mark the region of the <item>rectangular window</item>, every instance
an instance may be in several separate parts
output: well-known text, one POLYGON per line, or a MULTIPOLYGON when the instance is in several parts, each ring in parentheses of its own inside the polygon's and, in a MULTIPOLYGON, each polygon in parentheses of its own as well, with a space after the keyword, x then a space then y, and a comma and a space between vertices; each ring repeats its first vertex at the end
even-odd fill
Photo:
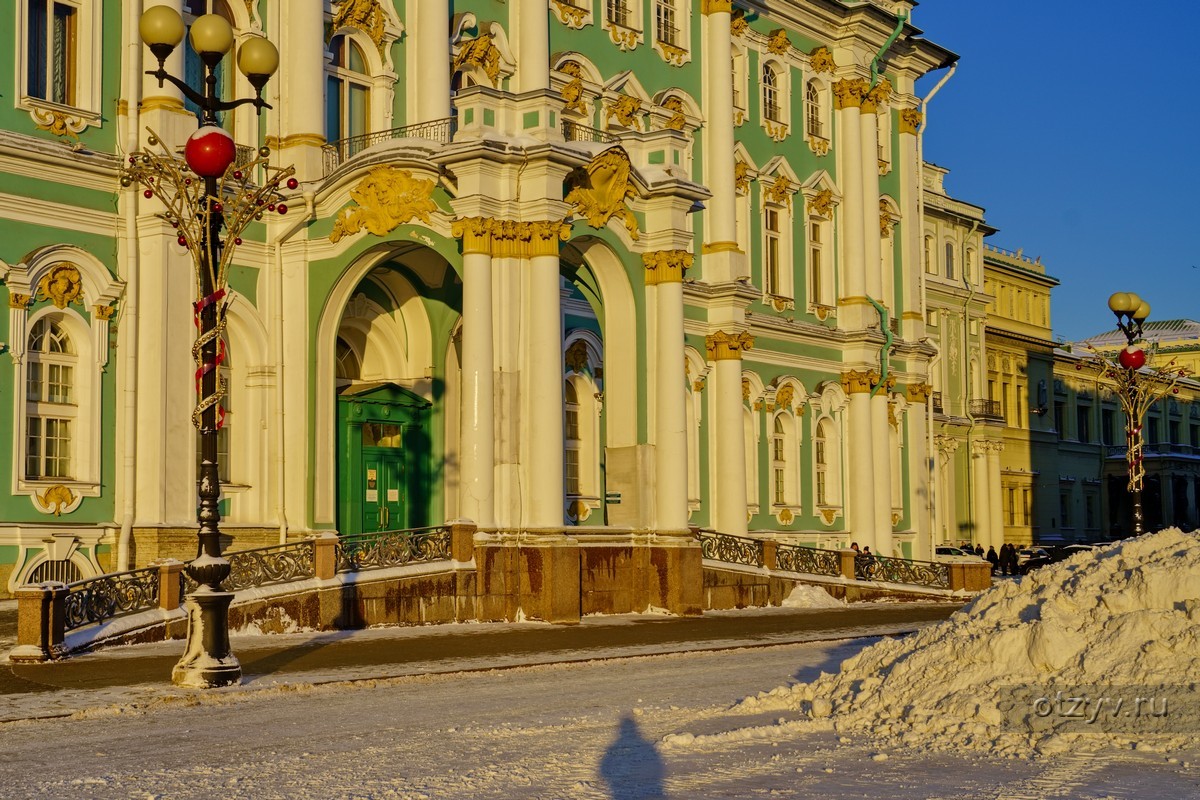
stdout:
POLYGON ((1097 513, 1096 515, 1097 497, 1092 494, 1087 494, 1085 500, 1086 528, 1091 529, 1096 528, 1097 513))
POLYGON ((656 37, 659 42, 673 46, 679 47, 679 30, 676 23, 676 13, 674 0, 656 0, 656 37))
POLYGON ((628 0, 606 0, 606 17, 609 22, 616 25, 627 28, 631 28, 630 19, 630 10, 628 4, 628 0))
POLYGON ((1065 437, 1065 404, 1061 402, 1056 401, 1054 405, 1054 416, 1055 430, 1057 434, 1057 438, 1062 441, 1065 437))
POLYGON ((48 0, 28 0, 29 18, 27 32, 27 45, 28 67, 26 93, 30 96, 64 105, 73 105, 75 101, 75 84, 77 41, 76 9, 70 4, 48 0))
POLYGON ((1169 438, 1169 442, 1172 444, 1181 444, 1182 442, 1180 431, 1180 422, 1176 420, 1172 420, 1168 422, 1169 438))
POLYGON ((1015 487, 1006 487, 1006 494, 1005 517, 1005 524, 1009 526, 1016 526, 1016 495, 1017 491, 1015 487))
POLYGON ((1101 438, 1104 445, 1112 446, 1115 442, 1115 412, 1111 409, 1102 409, 1101 416, 1101 438))
POLYGON ((565 451, 565 473, 566 493, 570 495, 580 496, 581 491, 579 450, 569 446, 565 451))
POLYGON ((1074 527, 1071 520, 1071 500, 1069 492, 1060 492, 1060 507, 1061 527, 1066 528, 1074 527))
POLYGON ((766 290, 768 294, 779 294, 780 283, 779 279, 780 257, 780 238, 779 213, 777 209, 767 207, 764 214, 765 246, 764 262, 766 290))
POLYGON ((1148 427, 1147 444, 1156 444, 1160 442, 1160 422, 1158 418, 1154 417, 1150 417, 1148 421, 1148 427))
POLYGON ((71 447, 70 434, 70 421, 66 419, 27 417, 26 479, 70 478, 71 447))
POLYGON ((1077 440, 1082 443, 1090 443, 1090 428, 1091 410, 1090 406, 1078 406, 1076 410, 1077 440))
POLYGON ((1190 425, 1190 443, 1193 448, 1200 447, 1200 426, 1194 425, 1190 425))

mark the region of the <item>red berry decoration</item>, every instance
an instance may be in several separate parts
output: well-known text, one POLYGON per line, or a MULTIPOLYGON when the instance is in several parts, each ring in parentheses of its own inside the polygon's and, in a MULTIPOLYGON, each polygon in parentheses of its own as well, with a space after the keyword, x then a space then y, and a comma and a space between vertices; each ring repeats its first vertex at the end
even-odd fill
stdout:
POLYGON ((282 215, 287 213, 288 208, 287 208, 286 204, 278 204, 277 209, 278 213, 282 215))
POLYGON ((1129 370, 1136 370, 1142 368, 1146 362, 1146 356, 1144 350, 1131 347, 1127 347, 1120 352, 1118 356, 1118 360, 1122 367, 1129 370))
POLYGON ((243 176, 242 170, 235 170, 232 177, 236 180, 241 180, 243 176))
POLYGON ((185 146, 185 159, 188 165, 196 174, 207 178, 220 177, 236 159, 236 147, 232 136, 220 127, 209 125, 200 128, 189 138, 185 146))
POLYGON ((187 242, 186 237, 182 235, 180 235, 177 240, 180 246, 186 246, 187 242))
POLYGON ((268 205, 268 210, 271 211, 275 211, 276 209, 276 203, 272 203, 268 205))
POLYGON ((212 211, 215 213, 220 213, 223 211, 223 207, 222 203, 218 202, 214 202, 212 205, 212 211))
POLYGON ((235 237, 234 241, 235 245, 241 246, 242 242, 243 241, 241 237, 235 237))
POLYGON ((143 191, 143 196, 148 199, 152 198, 154 194, 152 189, 147 189, 143 191))
POLYGON ((293 177, 287 180, 286 184, 288 189, 295 190, 298 186, 298 180, 293 177))

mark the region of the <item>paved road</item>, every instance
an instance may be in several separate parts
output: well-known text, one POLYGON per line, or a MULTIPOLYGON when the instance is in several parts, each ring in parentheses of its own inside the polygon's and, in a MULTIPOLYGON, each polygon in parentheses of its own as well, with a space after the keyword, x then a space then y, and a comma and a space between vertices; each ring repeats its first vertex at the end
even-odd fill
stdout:
MULTIPOLYGON (((749 609, 687 618, 647 615, 588 617, 576 626, 554 626, 536 623, 495 625, 479 624, 442 625, 417 628, 243 637, 234 637, 234 649, 243 667, 243 684, 270 678, 273 683, 310 680, 310 676, 352 669, 355 677, 384 677, 628 656, 632 655, 766 645, 907 631, 946 618, 960 607, 956 604, 913 603, 909 604, 859 604, 836 609, 749 609)), ((0 664, 0 697, 54 692, 66 690, 95 690, 165 682, 182 651, 182 641, 122 648, 41 665, 0 664)))

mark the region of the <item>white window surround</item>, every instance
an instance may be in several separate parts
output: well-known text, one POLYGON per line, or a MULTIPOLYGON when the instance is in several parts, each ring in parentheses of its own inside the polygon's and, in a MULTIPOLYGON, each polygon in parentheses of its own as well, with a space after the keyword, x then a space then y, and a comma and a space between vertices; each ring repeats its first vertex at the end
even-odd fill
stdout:
POLYGON ((550 0, 549 4, 551 10, 562 24, 571 29, 580 29, 588 25, 594 24, 593 0, 550 0))
POLYGON ((27 260, 12 266, 0 262, 0 279, 4 279, 9 295, 9 354, 13 369, 13 385, 21 390, 14 392, 12 474, 11 494, 29 496, 35 508, 44 513, 68 513, 76 508, 83 497, 99 497, 101 478, 101 421, 102 376, 109 357, 109 311, 124 289, 124 283, 116 279, 90 254, 72 245, 40 248, 27 256, 27 260), (29 333, 37 320, 53 315, 72 339, 78 358, 74 374, 76 414, 79 424, 73 432, 73 480, 28 480, 24 478, 28 411, 25 388, 28 380, 26 350, 29 333), (63 263, 78 269, 80 296, 60 310, 54 303, 38 301, 39 284, 63 263), (67 504, 42 503, 46 490, 57 485, 63 485, 72 495, 67 504), (10 300, 16 295, 32 298, 28 305, 13 304, 10 300), (79 311, 87 308, 90 320, 79 311))
POLYGON ((27 94, 27 78, 31 65, 31 55, 28 50, 29 3, 48 3, 48 0, 19 0, 16 4, 16 67, 14 93, 17 107, 30 112, 36 124, 47 126, 57 117, 64 118, 68 128, 73 133, 79 133, 89 125, 99 125, 101 121, 101 80, 103 72, 102 47, 102 26, 99 19, 101 0, 54 0, 59 3, 74 8, 77 16, 75 21, 74 100, 69 106, 27 94))
POLYGON ((703 392, 709 373, 709 365, 702 354, 689 346, 685 352, 689 385, 686 391, 686 417, 688 429, 688 494, 690 511, 699 510, 701 503, 701 481, 700 458, 701 432, 703 420, 704 399, 703 392))
POLYGON ((778 142, 786 138, 791 128, 790 75, 791 71, 787 64, 774 57, 760 59, 759 71, 759 90, 760 124, 769 137, 778 142), (768 69, 774 77, 774 86, 767 85, 768 69))
POLYGON ((654 14, 654 28, 652 40, 652 47, 666 63, 678 66, 691 61, 691 3, 683 0, 653 0, 654 14))
POLYGON ((772 510, 777 513, 785 509, 795 513, 800 512, 800 486, 798 465, 800 452, 797 430, 797 421, 791 410, 781 410, 776 413, 771 421, 772 429, 772 475, 771 498, 772 510), (782 479, 782 499, 777 495, 776 481, 782 479), (782 451, 782 460, 776 459, 777 447, 782 451), (777 476, 777 470, 783 474, 777 476))
POLYGON ((641 0, 604 0, 604 11, 601 17, 601 29, 607 32, 611 41, 624 51, 634 49, 645 40, 642 5, 641 0))
POLYGON ((828 173, 821 171, 808 178, 801 187, 795 203, 803 203, 803 219, 805 223, 803 232, 807 303, 807 311, 823 321, 836 312, 837 280, 836 262, 837 258, 836 243, 838 232, 836 217, 841 198, 828 173), (817 276, 812 275, 813 244, 819 244, 820 261, 817 276), (819 242, 812 242, 812 227, 815 223, 818 227, 819 242))
MULTIPOLYGON (((359 76, 357 82, 361 85, 365 83, 370 86, 368 106, 367 131, 371 132, 391 129, 393 125, 394 88, 399 76, 393 71, 389 55, 387 60, 380 56, 379 49, 367 35, 356 28, 344 27, 330 37, 329 43, 339 36, 348 44, 353 43, 358 47, 365 61, 365 73, 359 76)), ((325 74, 343 77, 348 74, 333 65, 333 51, 327 48, 323 53, 325 74)), ((322 122, 327 102, 324 97, 325 86, 322 90, 322 122)), ((408 103, 415 103, 415 92, 409 92, 408 103)), ((415 113, 415 108, 407 108, 410 120, 415 113)))
POLYGON ((759 242, 761 257, 763 302, 770 304, 778 311, 793 308, 795 295, 794 278, 795 265, 793 252, 794 232, 794 193, 796 184, 790 171, 781 159, 767 165, 769 171, 759 174, 761 222, 759 242), (768 275, 769 261, 773 239, 775 240, 778 268, 776 285, 772 285, 768 275), (777 223, 777 231, 768 228, 773 218, 777 223))
POLYGON ((813 442, 810 453, 812 469, 810 481, 815 513, 824 524, 829 525, 843 512, 842 469, 845 442, 842 433, 842 412, 846 403, 845 393, 837 383, 826 382, 809 401, 811 408, 811 425, 810 434, 813 442), (825 474, 825 495, 823 503, 818 497, 818 472, 825 474), (817 443, 820 438, 824 441, 824 463, 819 463, 817 443))
POLYGON ((831 145, 830 102, 830 89, 820 78, 809 78, 804 85, 804 138, 810 149, 816 155, 823 156, 828 153, 831 145))
POLYGON ((748 114, 748 90, 747 67, 747 56, 745 51, 735 45, 732 51, 732 73, 733 87, 734 125, 739 126, 744 123, 748 114))

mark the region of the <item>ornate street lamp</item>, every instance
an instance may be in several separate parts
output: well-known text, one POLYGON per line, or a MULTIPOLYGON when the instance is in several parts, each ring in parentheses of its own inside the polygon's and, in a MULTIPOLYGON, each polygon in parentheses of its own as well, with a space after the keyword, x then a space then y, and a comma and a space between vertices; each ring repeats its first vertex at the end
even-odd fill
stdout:
POLYGON ((197 519, 199 524, 197 556, 185 570, 197 587, 185 598, 189 619, 187 649, 171 674, 174 684, 208 688, 239 682, 242 670, 228 643, 228 608, 233 595, 220 587, 232 569, 221 553, 217 433, 225 416, 220 404, 227 388, 218 371, 225 354, 221 337, 225 328, 227 271, 245 228, 269 212, 284 214, 288 210, 280 187, 294 190, 298 187, 293 168, 272 167, 266 146, 248 163, 236 164, 237 149, 231 136, 218 126, 217 113, 251 103, 260 111, 270 107, 261 97, 262 88, 278 67, 278 51, 266 38, 250 38, 238 48, 237 65, 257 91, 255 97, 224 101, 218 95, 216 68, 234 44, 233 30, 224 18, 215 14, 202 15, 191 24, 191 43, 205 67, 203 92, 166 72, 163 63, 184 37, 185 25, 178 12, 168 6, 154 6, 141 15, 138 31, 158 61, 158 68, 145 73, 179 88, 201 110, 200 127, 187 141, 181 160, 150 130, 147 150, 131 154, 121 179, 123 186, 140 185, 145 199, 158 198, 166 208, 161 216, 178 231, 178 243, 192 255, 197 279, 194 312, 198 333, 193 349, 198 398, 191 420, 199 432, 200 457, 197 519), (261 174, 261 184, 251 181, 261 174))
MULTIPOLYGON (((1147 367, 1147 354, 1142 336, 1144 323, 1151 313, 1149 304, 1133 293, 1117 292, 1110 296, 1109 307, 1117 317, 1117 325, 1128 344, 1117 353, 1115 360, 1091 347, 1093 364, 1105 378, 1113 382, 1125 416, 1126 454, 1129 493, 1132 501, 1134 536, 1143 534, 1142 492, 1144 475, 1142 421, 1148 409, 1168 393, 1178 394, 1177 382, 1188 374, 1187 368, 1177 366, 1174 359, 1161 367, 1147 367)), ((1082 370, 1083 363, 1076 366, 1082 370)))

